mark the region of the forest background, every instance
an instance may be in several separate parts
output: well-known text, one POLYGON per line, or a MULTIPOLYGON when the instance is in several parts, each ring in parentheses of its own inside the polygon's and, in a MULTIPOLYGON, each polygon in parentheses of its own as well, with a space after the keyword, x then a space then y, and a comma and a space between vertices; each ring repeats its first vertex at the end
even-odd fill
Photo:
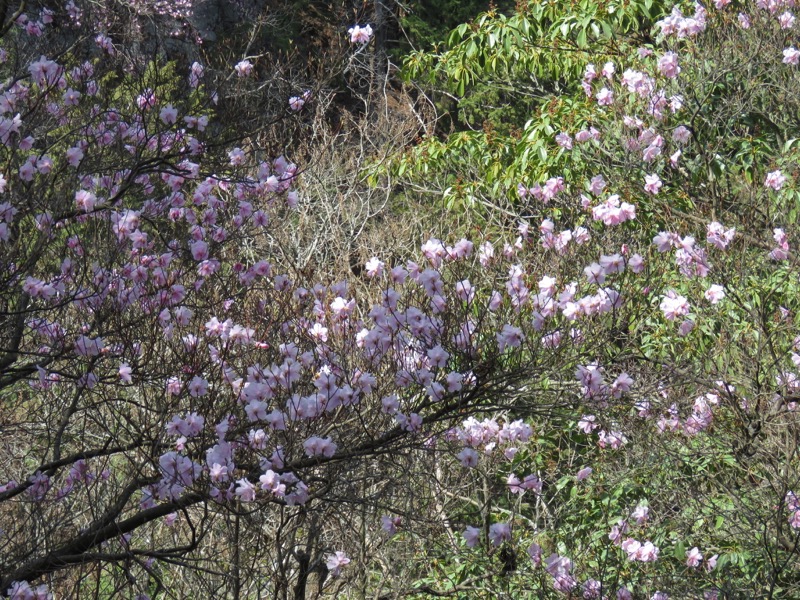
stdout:
POLYGON ((800 54, 793 0, 717 1, 707 5, 667 0, 541 0, 512 3, 211 0, 73 0, 62 2, 0 0, 0 592, 11 598, 476 598, 800 598, 800 429, 800 273, 797 256, 800 54))

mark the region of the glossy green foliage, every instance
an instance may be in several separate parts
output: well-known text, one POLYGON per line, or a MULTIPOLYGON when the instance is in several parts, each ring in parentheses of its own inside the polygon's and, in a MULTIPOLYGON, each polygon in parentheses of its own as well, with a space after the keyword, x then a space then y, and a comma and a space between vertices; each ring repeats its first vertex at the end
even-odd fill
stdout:
POLYGON ((487 0, 415 0, 404 5, 404 9, 401 13, 399 21, 413 48, 427 49, 443 40, 451 30, 466 22, 471 21, 476 15, 488 11, 492 7, 497 11, 504 14, 510 14, 514 9, 514 3, 507 0, 499 3, 493 3, 487 0))
POLYGON ((553 144, 553 135, 564 128, 590 126, 600 118, 593 103, 587 101, 580 88, 580 78, 588 62, 601 65, 635 44, 648 41, 652 23, 667 11, 664 2, 600 3, 584 0, 569 7, 555 1, 529 3, 511 17, 491 11, 452 30, 439 51, 411 53, 404 62, 405 76, 432 89, 432 97, 457 131, 445 136, 430 136, 388 166, 393 174, 410 178, 434 179, 444 192, 448 207, 468 205, 475 196, 513 199, 517 183, 565 173, 571 169, 571 155, 553 144))
POLYGON ((560 90, 579 77, 588 56, 595 60, 616 53, 619 36, 647 32, 655 20, 665 13, 665 3, 651 0, 624 3, 583 1, 566 6, 557 0, 547 0, 543 2, 532 2, 510 17, 492 11, 482 14, 473 22, 459 25, 450 33, 441 52, 416 52, 406 58, 405 73, 410 78, 445 84, 452 93, 464 96, 471 85, 493 78, 519 78, 547 90, 560 90))

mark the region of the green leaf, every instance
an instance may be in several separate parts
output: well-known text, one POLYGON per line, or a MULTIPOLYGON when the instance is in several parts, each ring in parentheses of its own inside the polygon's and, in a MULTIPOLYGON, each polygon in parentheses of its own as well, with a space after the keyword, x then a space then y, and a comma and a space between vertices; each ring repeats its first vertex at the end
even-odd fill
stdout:
POLYGON ((577 36, 576 42, 579 47, 583 48, 587 47, 587 37, 586 28, 580 30, 577 36))
POLYGON ((675 544, 673 554, 676 559, 683 562, 686 558, 686 549, 685 545, 681 540, 675 544))

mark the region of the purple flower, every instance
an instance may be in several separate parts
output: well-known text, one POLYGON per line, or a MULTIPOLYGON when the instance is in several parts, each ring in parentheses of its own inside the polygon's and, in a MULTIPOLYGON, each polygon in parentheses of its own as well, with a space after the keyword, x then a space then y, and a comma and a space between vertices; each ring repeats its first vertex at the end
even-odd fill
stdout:
POLYGON ((465 540, 468 547, 472 548, 478 545, 480 533, 480 529, 476 527, 467 526, 465 530, 462 534, 465 540))
POLYGON ((511 529, 509 523, 495 523, 490 526, 489 531, 489 539, 494 546, 500 546, 503 542, 511 540, 511 529))

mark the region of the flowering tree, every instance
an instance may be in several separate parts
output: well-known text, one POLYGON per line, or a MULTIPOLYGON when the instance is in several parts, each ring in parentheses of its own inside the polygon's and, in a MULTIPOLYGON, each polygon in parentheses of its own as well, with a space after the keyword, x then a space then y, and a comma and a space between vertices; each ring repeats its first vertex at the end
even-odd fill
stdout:
MULTIPOLYGON (((476 360, 463 316, 432 316, 444 308, 445 292, 438 270, 387 268, 377 258, 365 266, 387 315, 365 322, 345 283, 325 286, 280 272, 269 254, 270 231, 292 226, 297 168, 283 158, 262 160, 218 141, 228 131, 213 124, 214 94, 205 89, 202 65, 186 65, 184 94, 166 71, 152 65, 123 79, 114 74, 116 46, 106 34, 95 37, 95 60, 79 62, 37 56, 35 40, 45 33, 38 27, 9 33, 5 59, 10 79, 4 92, 2 240, 4 274, 2 364, 4 447, 2 590, 14 599, 47 595, 46 586, 73 595, 122 589, 157 595, 167 588, 164 565, 194 563, 192 589, 261 595, 262 589, 302 597, 311 571, 338 575, 349 560, 343 550, 331 546, 329 518, 340 503, 365 504, 360 494, 382 480, 381 457, 425 441, 417 436, 424 423, 435 429, 453 413, 468 413, 486 386, 511 389, 513 368, 504 382, 465 376, 476 360), (256 569, 242 539, 254 535, 278 554, 273 566, 256 569), (463 372, 445 370, 450 355, 441 345, 459 344, 463 372), (210 547, 222 552, 233 572, 221 573, 214 559, 201 557, 210 547), (266 527, 248 526, 255 511, 268 514, 266 527), (391 289, 407 281, 423 281, 404 295, 391 289)), ((472 252, 465 241, 449 258, 464 261, 472 252)), ((439 268, 446 248, 433 244, 432 265, 439 268)), ((253 75, 247 60, 234 66, 238 78, 253 75)), ((33 22, 51 25, 49 12, 33 22)))
MULTIPOLYGON (((190 595, 295 598, 329 595, 511 595, 515 597, 724 597, 744 594, 780 597, 796 587, 800 519, 797 462, 797 268, 792 252, 794 147, 791 110, 741 159, 736 143, 713 134, 741 113, 708 110, 705 100, 720 90, 709 48, 739 48, 738 36, 756 34, 779 49, 787 18, 774 6, 757 7, 734 21, 722 2, 715 13, 676 11, 658 21, 657 39, 647 46, 624 45, 624 59, 582 68, 571 100, 552 112, 550 139, 529 135, 526 142, 548 148, 539 173, 514 163, 503 222, 486 239, 430 239, 408 260, 377 256, 360 265, 358 282, 316 280, 277 250, 282 232, 297 227, 311 200, 300 195, 301 171, 285 157, 268 156, 245 139, 251 131, 216 121, 215 100, 230 88, 213 89, 200 62, 173 68, 118 63, 113 37, 91 36, 92 49, 42 56, 39 43, 54 15, 25 15, 4 37, 0 194, 0 412, 3 436, 0 482, 0 591, 12 598, 190 595)), ((790 47, 758 73, 771 85, 789 91, 795 57, 790 47)), ((342 33, 357 58, 369 52, 371 26, 361 23, 342 33)), ((250 58, 228 65, 233 88, 259 75, 250 58)), ((284 111, 301 112, 310 96, 284 97, 284 111)), ((436 169, 431 144, 412 169, 436 169)))
MULTIPOLYGON (((584 396, 571 413, 563 406, 538 427, 535 444, 511 458, 497 456, 497 422, 471 423, 456 434, 476 451, 487 445, 492 458, 463 456, 479 474, 454 499, 454 510, 468 510, 465 498, 480 498, 469 519, 461 515, 466 546, 481 547, 479 569, 456 558, 436 576, 436 591, 480 588, 541 594, 543 589, 586 597, 675 594, 679 597, 779 596, 796 587, 796 430, 796 269, 792 238, 797 222, 794 170, 797 98, 792 6, 771 2, 734 10, 722 1, 711 8, 635 3, 609 11, 589 2, 575 15, 554 3, 534 4, 511 17, 488 14, 452 33, 443 52, 411 55, 406 63, 410 72, 469 102, 472 87, 488 83, 534 105, 534 116, 518 130, 488 120, 481 129, 428 139, 398 158, 391 173, 408 178, 411 186, 437 187, 452 207, 478 206, 488 226, 506 227, 510 217, 521 219, 519 239, 505 250, 516 257, 534 240, 540 245, 536 258, 521 261, 545 289, 563 294, 554 308, 532 299, 535 323, 546 332, 553 310, 562 317, 559 341, 579 322, 582 336, 595 330, 593 351, 577 357, 575 375, 584 396), (570 283, 613 288, 621 295, 605 318, 595 315, 597 297, 572 298, 570 283), (522 567, 521 557, 527 542, 534 568, 522 567), (766 86, 782 93, 761 95, 766 86), (502 525, 511 526, 511 544, 502 525)), ((547 379, 563 386, 568 372, 547 379)), ((515 406, 521 415, 528 403, 520 399, 515 406)))

